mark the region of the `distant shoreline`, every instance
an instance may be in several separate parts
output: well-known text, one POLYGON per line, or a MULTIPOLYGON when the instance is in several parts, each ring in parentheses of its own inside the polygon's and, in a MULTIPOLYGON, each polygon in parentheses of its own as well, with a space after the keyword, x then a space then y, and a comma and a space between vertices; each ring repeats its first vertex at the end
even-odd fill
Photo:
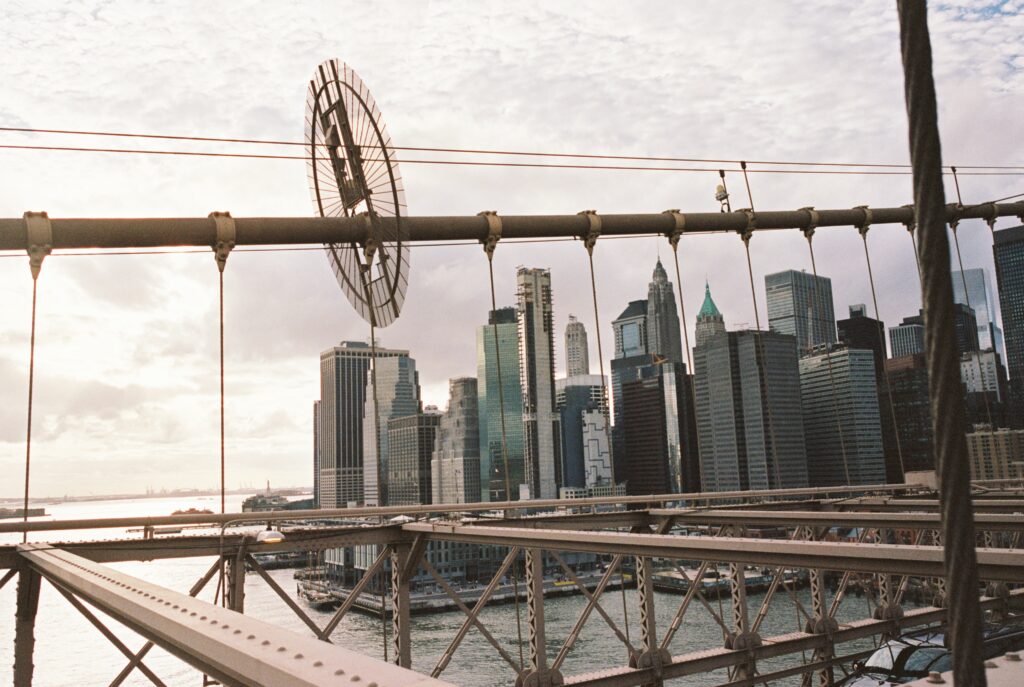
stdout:
MULTIPOLYGON (((220 491, 215 489, 203 490, 179 489, 169 491, 148 493, 68 496, 30 497, 29 504, 47 504, 123 500, 210 496, 219 496, 220 491)), ((312 487, 284 487, 279 489, 272 489, 274 493, 289 495, 307 494, 312 492, 312 487)), ((255 488, 227 490, 226 495, 250 495, 264 490, 255 488)), ((19 505, 23 503, 23 497, 0 497, 0 504, 10 504, 19 505)))

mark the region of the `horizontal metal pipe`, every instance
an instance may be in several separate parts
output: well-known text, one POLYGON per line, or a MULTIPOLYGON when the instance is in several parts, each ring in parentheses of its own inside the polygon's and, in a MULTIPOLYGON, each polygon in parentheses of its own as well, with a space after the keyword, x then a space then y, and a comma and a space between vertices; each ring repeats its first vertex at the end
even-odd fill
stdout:
MULTIPOLYGON (((51 218, 54 249, 114 249, 183 246, 213 246, 217 241, 214 220, 203 218, 51 218)), ((287 245, 361 242, 367 235, 367 225, 363 216, 326 218, 306 217, 235 218, 236 245, 287 245)), ((411 216, 400 218, 401 227, 410 242, 484 240, 489 234, 489 222, 482 216, 420 217, 411 216)), ((501 217, 503 239, 569 238, 585 236, 590 227, 590 219, 580 215, 510 215, 501 217)), ((676 230, 676 218, 666 213, 601 215, 601 234, 619 236, 651 234, 669 235, 676 230)), ((727 213, 700 212, 679 214, 684 223, 683 232, 689 234, 746 231, 749 226, 747 213, 738 211, 727 213)), ((754 214, 754 230, 805 229, 811 225, 811 213, 802 210, 760 211, 754 214)), ((985 219, 1010 216, 1024 217, 1024 202, 947 208, 949 219, 985 219)), ((862 208, 817 210, 817 227, 861 226, 867 216, 862 208)), ((22 250, 27 248, 27 230, 23 218, 0 219, 0 250, 22 250)), ((913 208, 907 206, 894 208, 871 208, 871 224, 907 224, 914 220, 913 208)), ((385 232, 395 232, 398 220, 393 218, 381 218, 385 232)))

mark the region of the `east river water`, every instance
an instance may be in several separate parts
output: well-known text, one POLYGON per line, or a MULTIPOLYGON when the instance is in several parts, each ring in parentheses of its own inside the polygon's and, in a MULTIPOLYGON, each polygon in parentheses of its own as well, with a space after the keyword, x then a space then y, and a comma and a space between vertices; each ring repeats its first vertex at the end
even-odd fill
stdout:
MULTIPOLYGON (((41 687, 74 687, 109 684, 126 663, 120 652, 44 581, 36 623, 35 684, 41 687)), ((219 496, 96 501, 46 505, 49 516, 58 519, 168 515, 175 510, 192 507, 219 510, 219 496)), ((471 629, 442 678, 469 687, 487 687, 514 684, 514 673, 476 629, 471 629)), ((595 611, 561 669, 565 676, 623 665, 628 658, 625 648, 595 611)), ((431 670, 466 616, 457 611, 412 617, 413 668, 427 673, 431 670)), ((112 564, 124 572, 185 593, 213 562, 210 557, 112 564)), ((304 635, 310 631, 263 581, 250 572, 246 581, 245 614, 304 635)), ((673 655, 722 646, 722 630, 695 598, 669 650, 673 655)), ((381 619, 350 611, 332 636, 333 643, 371 656, 382 657, 381 619)), ((580 595, 545 600, 546 633, 549 660, 553 659, 587 601, 580 595)), ((10 581, 0 592, 0 685, 12 677, 16 580, 10 581)), ((516 610, 512 604, 485 608, 480 617, 488 629, 518 662, 516 610)), ((202 683, 197 671, 156 647, 144 661, 168 685, 193 687, 202 683)), ((760 631, 763 638, 797 630, 797 609, 789 593, 778 591, 760 631)), ((138 532, 110 531, 38 533, 29 541, 142 537, 138 532)), ((683 596, 677 594, 655 593, 659 638, 665 632, 683 596)), ((839 622, 868 618, 866 600, 850 595, 840 609, 839 622)), ((724 670, 682 678, 671 684, 709 687, 727 680, 724 670)), ((635 589, 625 592, 631 639, 636 646, 639 642, 638 609, 635 589)), ((600 603, 622 628, 623 606, 620 591, 605 592, 600 603)), ((132 650, 137 650, 145 640, 110 620, 108 624, 132 650)), ((294 593, 293 568, 269 571, 284 589, 294 593)), ((761 662, 758 669, 763 673, 793 665, 793 657, 761 662)), ((841 654, 872 647, 870 641, 842 645, 841 654)), ((244 495, 228 496, 228 512, 239 512, 244 495)), ((749 595, 751 618, 756 614, 764 594, 749 595)), ((150 685, 137 670, 125 685, 150 685)), ((331 615, 308 609, 311 616, 323 625, 331 615)), ((720 601, 726 624, 731 617, 728 597, 720 601)), ((215 579, 199 597, 212 602, 215 579)), ((21 535, 0 535, 0 543, 18 543, 21 535)), ((810 607, 807 589, 795 593, 809 611, 810 607)), ((523 641, 526 637, 525 606, 521 605, 523 641)), ((709 604, 718 612, 719 600, 709 599, 709 604)), ((792 679, 777 684, 795 684, 792 679)))

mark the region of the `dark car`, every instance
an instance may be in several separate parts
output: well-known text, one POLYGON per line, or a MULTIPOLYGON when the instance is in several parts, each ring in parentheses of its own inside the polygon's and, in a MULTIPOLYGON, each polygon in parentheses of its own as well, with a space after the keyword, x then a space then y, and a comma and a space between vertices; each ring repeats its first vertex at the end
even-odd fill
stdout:
MULTIPOLYGON (((858 662, 854 673, 836 684, 840 687, 874 687, 903 684, 927 677, 930 672, 944 672, 952 669, 951 654, 945 644, 944 630, 933 629, 914 632, 887 642, 878 649, 863 663, 858 662)), ((983 657, 987 659, 999 656, 1007 652, 1024 649, 1024 623, 1018 623, 986 627, 983 632, 983 657)))

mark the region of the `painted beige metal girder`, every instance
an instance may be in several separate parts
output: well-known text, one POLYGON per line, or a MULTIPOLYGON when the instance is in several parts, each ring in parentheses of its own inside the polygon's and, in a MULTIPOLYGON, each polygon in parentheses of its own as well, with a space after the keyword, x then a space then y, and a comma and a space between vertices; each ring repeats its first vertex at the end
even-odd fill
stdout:
MULTIPOLYGON (((612 553, 689 560, 711 560, 755 564, 861 572, 940 577, 945 575, 942 547, 797 541, 724 537, 688 537, 653 534, 536 529, 523 531, 512 528, 472 526, 436 523, 407 523, 401 527, 405 532, 424 533, 434 539, 594 553, 612 553)), ((979 578, 986 580, 1014 582, 1024 581, 1024 551, 1003 549, 977 549, 979 578)))
POLYGON ((305 637, 244 615, 147 582, 44 544, 26 544, 18 547, 19 554, 31 568, 198 669, 228 685, 298 687, 337 685, 341 680, 366 684, 374 682, 380 687, 403 685, 447 685, 451 684, 309 637, 305 637))
MULTIPOLYGON (((942 524, 939 513, 922 513, 906 512, 897 514, 864 512, 729 510, 650 509, 649 514, 653 517, 667 516, 673 518, 677 525, 699 524, 703 525, 740 524, 751 526, 796 526, 857 528, 862 527, 900 529, 934 529, 942 524)), ((977 513, 973 519, 977 530, 1024 531, 1024 514, 977 513)))

